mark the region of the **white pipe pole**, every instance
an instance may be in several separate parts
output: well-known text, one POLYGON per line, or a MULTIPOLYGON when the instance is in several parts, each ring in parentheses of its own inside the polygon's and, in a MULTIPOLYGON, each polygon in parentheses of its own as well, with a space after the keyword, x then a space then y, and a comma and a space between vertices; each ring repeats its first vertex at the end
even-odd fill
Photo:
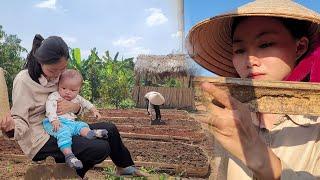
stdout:
POLYGON ((181 45, 180 49, 181 53, 184 53, 184 47, 185 49, 184 45, 185 43, 184 36, 184 0, 177 0, 178 6, 178 32, 180 36, 181 40, 181 45))

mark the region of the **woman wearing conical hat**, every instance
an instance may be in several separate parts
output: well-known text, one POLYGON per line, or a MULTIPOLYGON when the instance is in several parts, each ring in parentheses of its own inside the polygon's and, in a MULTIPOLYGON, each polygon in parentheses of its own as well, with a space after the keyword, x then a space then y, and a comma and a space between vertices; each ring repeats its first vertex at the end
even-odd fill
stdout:
POLYGON ((146 101, 147 107, 147 111, 149 115, 151 118, 151 125, 164 125, 165 123, 161 118, 160 105, 163 105, 165 101, 165 100, 161 93, 153 91, 149 91, 151 92, 146 93, 144 97, 146 101), (153 121, 153 109, 155 113, 155 118, 153 121))
MULTIPOLYGON (((319 33, 320 15, 301 5, 289 0, 258 0, 240 7, 232 12, 220 15, 200 22, 190 30, 187 41, 187 46, 190 56, 200 65, 214 73, 221 76, 247 78, 256 80, 275 80, 320 82, 320 48, 319 33)), ((220 143, 229 153, 226 174, 227 179, 243 180, 248 179, 320 179, 320 124, 316 117, 312 118, 299 115, 254 114, 250 112, 247 106, 234 99, 230 95, 211 84, 205 82, 201 87, 226 107, 221 108, 212 104, 208 105, 210 110, 210 116, 203 121, 213 127, 211 132, 220 143)))

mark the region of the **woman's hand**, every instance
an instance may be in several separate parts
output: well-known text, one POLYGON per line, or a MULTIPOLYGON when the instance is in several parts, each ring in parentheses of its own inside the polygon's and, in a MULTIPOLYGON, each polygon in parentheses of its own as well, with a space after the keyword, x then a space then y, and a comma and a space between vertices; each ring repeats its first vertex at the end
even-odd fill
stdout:
POLYGON ((62 98, 60 98, 57 102, 57 114, 60 115, 65 114, 71 112, 76 113, 80 110, 80 106, 79 104, 68 101, 62 98))
POLYGON ((225 108, 221 108, 211 103, 207 105, 209 110, 208 117, 202 121, 208 124, 211 132, 223 147, 249 167, 260 179, 276 179, 280 177, 281 171, 281 162, 277 157, 265 144, 260 137, 253 124, 251 117, 251 113, 247 105, 242 103, 235 99, 229 94, 209 83, 202 83, 202 89, 220 103, 225 106, 225 108))
POLYGON ((0 127, 3 132, 7 132, 14 129, 15 128, 15 124, 14 120, 11 115, 9 112, 8 114, 4 115, 6 116, 0 117, 0 127))

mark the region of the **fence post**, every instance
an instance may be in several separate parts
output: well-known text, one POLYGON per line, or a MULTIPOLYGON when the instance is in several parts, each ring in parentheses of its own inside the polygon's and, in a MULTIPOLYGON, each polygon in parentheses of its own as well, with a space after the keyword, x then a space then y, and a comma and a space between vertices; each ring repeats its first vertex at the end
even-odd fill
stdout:
POLYGON ((5 79, 4 75, 4 71, 0 66, 0 108, 1 106, 0 111, 0 117, 1 117, 8 113, 10 110, 8 95, 8 90, 7 88, 5 79))

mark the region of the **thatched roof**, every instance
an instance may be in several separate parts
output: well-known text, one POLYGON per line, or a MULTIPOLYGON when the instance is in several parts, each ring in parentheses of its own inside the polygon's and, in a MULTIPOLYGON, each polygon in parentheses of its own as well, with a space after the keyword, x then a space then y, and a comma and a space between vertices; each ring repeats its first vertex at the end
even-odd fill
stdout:
POLYGON ((160 76, 164 76, 173 75, 173 76, 186 75, 188 70, 187 65, 185 61, 185 55, 183 54, 171 54, 167 55, 139 55, 136 60, 134 70, 136 74, 145 75, 154 75, 156 74, 160 76))

